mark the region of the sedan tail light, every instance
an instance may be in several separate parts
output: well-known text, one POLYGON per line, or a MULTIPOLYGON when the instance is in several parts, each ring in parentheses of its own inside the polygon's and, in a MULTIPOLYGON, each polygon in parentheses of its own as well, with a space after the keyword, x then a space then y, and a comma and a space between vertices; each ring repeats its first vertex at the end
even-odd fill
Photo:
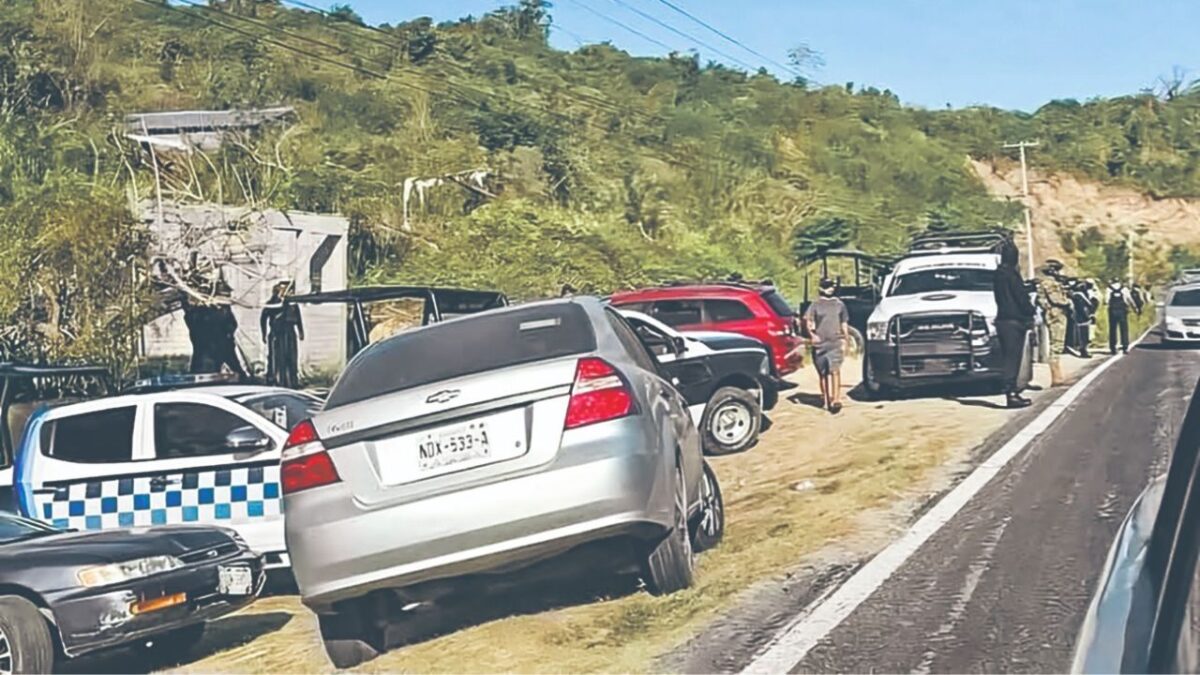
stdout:
POLYGON ((328 453, 321 442, 311 420, 304 420, 292 429, 282 452, 281 475, 281 484, 283 493, 288 494, 339 482, 340 477, 328 453))
POLYGON ((600 358, 588 357, 579 360, 568 406, 564 428, 571 429, 624 417, 636 412, 632 392, 622 376, 609 364, 600 358))

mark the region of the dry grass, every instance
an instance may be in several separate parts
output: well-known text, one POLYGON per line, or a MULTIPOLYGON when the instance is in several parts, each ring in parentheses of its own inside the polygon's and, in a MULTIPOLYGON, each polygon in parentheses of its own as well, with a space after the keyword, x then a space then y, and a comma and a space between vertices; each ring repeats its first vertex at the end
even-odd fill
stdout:
MULTIPOLYGON (((663 599, 641 593, 487 622, 392 652, 363 667, 367 672, 642 672, 652 667, 655 658, 692 636, 756 581, 786 572, 819 549, 873 527, 886 533, 902 524, 892 507, 898 500, 921 497, 949 483, 948 471, 1008 418, 1006 411, 950 400, 928 399, 879 404, 850 402, 837 418, 803 403, 783 401, 773 415, 776 424, 759 446, 745 454, 713 461, 726 497, 728 522, 725 543, 699 560, 697 587, 663 599), (812 485, 799 490, 793 487, 807 480, 812 485)), ((314 619, 291 597, 261 600, 250 612, 266 614, 295 613, 294 617, 279 630, 204 659, 182 669, 197 672, 316 672, 330 669, 317 640, 314 619)), ((799 375, 801 393, 816 391, 810 370, 799 375)), ((856 373, 856 365, 848 362, 845 370, 856 373)))

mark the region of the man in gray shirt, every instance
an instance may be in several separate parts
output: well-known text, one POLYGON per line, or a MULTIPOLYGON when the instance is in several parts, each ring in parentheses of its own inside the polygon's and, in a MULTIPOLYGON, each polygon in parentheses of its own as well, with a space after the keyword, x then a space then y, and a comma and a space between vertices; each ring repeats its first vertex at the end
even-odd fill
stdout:
POLYGON ((835 415, 842 410, 840 368, 843 361, 844 344, 848 333, 848 312, 844 303, 833 295, 837 287, 833 279, 823 279, 820 283, 820 297, 808 308, 804 318, 813 349, 813 362, 819 376, 822 396, 825 408, 835 415))

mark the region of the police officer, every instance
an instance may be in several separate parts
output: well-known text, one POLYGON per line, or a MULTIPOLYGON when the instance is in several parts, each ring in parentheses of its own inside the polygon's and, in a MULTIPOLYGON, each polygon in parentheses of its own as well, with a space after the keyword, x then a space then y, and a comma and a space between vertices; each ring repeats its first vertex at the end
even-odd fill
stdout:
POLYGON ((1061 367, 1060 356, 1066 330, 1067 318, 1073 309, 1071 301, 1063 283, 1062 274, 1063 265, 1059 260, 1050 259, 1045 262, 1039 271, 1040 275, 1037 285, 1037 296, 1049 334, 1049 342, 1051 346, 1049 357, 1049 365, 1051 373, 1051 386, 1062 386, 1065 382, 1061 367))
POLYGON ((1089 281, 1079 281, 1074 286, 1071 293, 1071 299, 1074 311, 1074 321, 1076 332, 1075 346, 1081 358, 1090 358, 1091 327, 1094 317, 1095 307, 1089 289, 1089 281))
POLYGON ((1130 308, 1135 306, 1132 296, 1120 280, 1111 282, 1107 304, 1110 353, 1115 356, 1119 337, 1120 339, 1121 353, 1127 353, 1129 346, 1129 332, 1128 315, 1130 308))
POLYGON ((1000 252, 1000 264, 995 275, 993 292, 997 308, 995 325, 1003 360, 1004 386, 1008 408, 1022 408, 1030 405, 1032 401, 1022 396, 1019 381, 1020 367, 1025 355, 1028 332, 1033 323, 1036 311, 1019 271, 1019 251, 1015 244, 1010 240, 1005 242, 1000 252))

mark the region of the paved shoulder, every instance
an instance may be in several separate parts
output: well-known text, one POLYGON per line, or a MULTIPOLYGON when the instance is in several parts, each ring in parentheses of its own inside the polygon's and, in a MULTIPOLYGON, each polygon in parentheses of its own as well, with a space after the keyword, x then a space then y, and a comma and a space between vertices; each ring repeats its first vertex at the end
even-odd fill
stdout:
POLYGON ((967 672, 990 671, 1053 672, 1068 669, 1073 642, 1112 539, 1127 510, 1153 474, 1162 471, 1200 369, 1200 359, 1194 353, 1162 350, 1149 343, 1113 365, 1079 395, 1068 410, 989 482, 864 601, 808 651, 794 669, 805 672, 967 672))

